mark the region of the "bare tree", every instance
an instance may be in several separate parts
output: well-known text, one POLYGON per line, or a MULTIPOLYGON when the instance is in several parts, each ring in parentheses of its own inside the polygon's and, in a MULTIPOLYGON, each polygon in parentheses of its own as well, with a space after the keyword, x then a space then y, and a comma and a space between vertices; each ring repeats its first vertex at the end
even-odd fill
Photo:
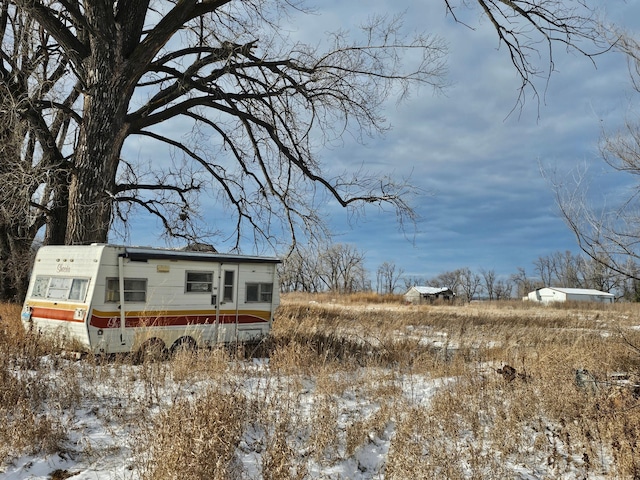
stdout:
POLYGON ((584 273, 582 267, 582 259, 578 256, 573 255, 569 250, 564 252, 555 252, 550 258, 550 262, 551 272, 555 278, 554 284, 557 286, 571 288, 585 288, 584 273))
POLYGON ((377 268, 377 287, 378 293, 386 294, 387 293, 394 293, 398 283, 404 272, 404 269, 398 267, 392 262, 384 262, 377 268))
MULTIPOLYGON (((592 262, 600 263, 604 266, 608 276, 617 275, 627 276, 639 280, 638 273, 634 266, 640 257, 640 251, 637 247, 640 236, 640 216, 637 212, 635 192, 631 192, 628 198, 621 199, 623 204, 594 206, 590 203, 585 171, 580 171, 571 179, 576 183, 572 185, 552 179, 551 183, 556 195, 556 202, 563 218, 575 236, 579 246, 592 262)), ((638 143, 638 152, 640 155, 640 143, 638 143)), ((609 149, 614 145, 609 143, 609 149)), ((611 142, 610 137, 606 142, 611 142)))
POLYGON ((637 280, 640 274, 638 265, 629 258, 625 267, 625 271, 633 272, 629 275, 620 276, 618 286, 619 297, 623 298, 628 301, 636 302, 640 302, 640 280, 637 280))
POLYGON ((600 290, 609 291, 617 287, 621 279, 621 275, 607 266, 605 259, 595 258, 573 254, 569 251, 555 252, 551 254, 537 259, 534 264, 543 285, 550 286, 576 288, 592 288, 600 290))
MULTIPOLYGON (((581 257, 581 263, 585 280, 585 288, 592 288, 603 291, 610 292, 623 286, 625 276, 614 271, 606 265, 606 261, 599 259, 595 259, 588 257, 581 257)), ((630 271, 635 270, 631 266, 630 271)))
POLYGON ((335 244, 329 246, 319 254, 320 275, 320 279, 328 290, 340 293, 351 293, 364 290, 366 283, 366 272, 364 266, 364 254, 355 247, 347 244, 335 244))
MULTIPOLYGON (((392 179, 351 172, 354 176, 321 173, 314 145, 339 137, 347 129, 355 133, 380 132, 387 127, 379 112, 382 103, 396 86, 405 92, 414 84, 428 84, 437 87, 442 83, 444 46, 440 40, 429 36, 403 37, 399 19, 374 18, 364 28, 364 35, 355 40, 336 32, 327 50, 289 42, 281 33, 278 7, 267 2, 238 0, 162 2, 150 6, 149 1, 36 2, 20 1, 4 2, 5 9, 31 19, 48 35, 50 48, 63 53, 73 79, 68 84, 82 97, 68 106, 56 103, 42 107, 53 113, 66 108, 76 114, 67 140, 73 147, 66 243, 105 241, 114 217, 126 221, 135 207, 159 217, 169 236, 190 238, 202 235, 196 231, 197 196, 207 189, 235 215, 234 226, 237 245, 247 231, 274 243, 282 236, 277 219, 295 240, 296 231, 322 231, 313 196, 306 194, 320 187, 343 206, 353 208, 370 203, 392 205, 401 218, 413 218, 407 199, 412 187, 392 179), (156 162, 150 169, 139 159, 121 157, 125 141, 138 136, 165 146, 174 152, 175 164, 164 167, 156 162), (160 126, 175 119, 193 124, 190 136, 160 126), (403 71, 401 53, 411 50, 417 62, 403 71)), ((59 155, 55 144, 46 147, 59 155)))
POLYGON ((471 271, 468 267, 466 267, 458 270, 459 274, 459 279, 462 296, 467 302, 471 302, 478 293, 481 286, 482 281, 480 275, 471 271))
POLYGON ((461 277, 461 269, 456 270, 443 272, 439 274, 434 278, 428 281, 429 286, 438 287, 446 287, 452 290, 456 295, 460 293, 461 277))
POLYGON ((324 241, 323 243, 304 246, 299 246, 297 250, 286 256, 280 269, 281 289, 286 292, 299 291, 316 293, 322 291, 332 291, 338 293, 351 293, 365 290, 369 287, 369 283, 364 265, 364 254, 353 246, 345 244, 333 244, 324 241))
POLYGON ((281 285, 281 291, 286 292, 303 292, 316 293, 322 290, 323 284, 321 280, 320 259, 318 255, 318 251, 303 247, 299 247, 296 251, 290 253, 284 260, 279 269, 279 274, 281 285))
MULTIPOLYGON (((30 166, 26 165, 28 171, 24 172, 12 165, 12 159, 20 159, 21 137, 26 136, 25 125, 19 122, 11 103, 11 97, 4 92, 0 92, 0 156, 2 160, 0 164, 0 197, 3 201, 0 205, 0 300, 11 300, 22 296, 26 287, 29 257, 28 252, 33 238, 30 232, 33 224, 21 214, 30 208, 23 203, 28 202, 29 197, 24 191, 30 183, 24 178, 15 179, 16 176, 31 176, 30 166), (29 241, 24 241, 24 237, 28 237, 29 241)), ((19 167, 24 167, 23 163, 18 163, 19 167)))
POLYGON ((553 286, 553 279, 555 268, 553 264, 553 257, 547 256, 539 257, 539 258, 533 262, 535 271, 539 277, 543 285, 548 286, 553 286))
POLYGON ((498 278, 494 270, 483 270, 481 272, 484 282, 484 290, 489 300, 492 301, 508 300, 512 298, 513 284, 509 278, 498 278))
POLYGON ((496 281, 494 288, 495 300, 506 300, 511 299, 512 296, 513 284, 507 280, 503 279, 500 279, 496 281))
POLYGON ((529 277, 526 272, 525 268, 519 266, 516 273, 511 275, 511 281, 515 284, 518 297, 524 297, 530 292, 538 288, 546 286, 538 279, 529 277))
POLYGON ((404 286, 405 291, 409 290, 411 287, 418 286, 422 286, 427 284, 427 282, 424 277, 414 276, 403 276, 402 278, 404 286))
MULTIPOLYGON (((575 236, 582 251, 593 260, 604 265, 611 271, 640 281, 635 265, 640 257, 640 215, 638 211, 638 184, 626 194, 622 195, 618 191, 614 197, 618 200, 612 203, 592 202, 590 196, 590 183, 587 168, 577 168, 568 181, 559 177, 552 172, 544 172, 556 195, 556 202, 565 221, 575 236)), ((616 133, 605 133, 600 144, 600 155, 604 162, 614 170, 636 176, 640 173, 640 123, 637 119, 627 119, 624 127, 616 133)), ((616 47, 628 57, 632 85, 636 92, 640 94, 640 41, 624 32, 615 32, 616 47)))
POLYGON ((608 43, 603 37, 594 13, 583 1, 571 2, 560 0, 476 0, 476 2, 445 0, 447 10, 456 21, 460 21, 456 4, 467 6, 476 3, 493 26, 497 34, 501 46, 505 48, 511 61, 521 80, 520 94, 518 100, 522 106, 527 88, 531 88, 535 97, 538 93, 535 80, 543 75, 549 78, 555 69, 554 44, 560 44, 587 57, 592 58, 609 49, 612 42, 615 43, 616 37, 608 43), (593 52, 586 51, 587 45, 595 47, 593 52), (585 45, 582 40, 588 40, 585 45))
POLYGON ((435 287, 445 287, 449 288, 460 298, 469 301, 478 293, 482 282, 480 275, 473 273, 468 267, 464 267, 451 271, 442 272, 437 276, 429 281, 429 285, 435 287))
POLYGON ((484 292, 486 292, 487 296, 490 301, 495 299, 495 295, 496 275, 495 270, 489 270, 481 269, 480 275, 482 275, 484 292))
POLYGON ((68 172, 69 164, 55 146, 63 143, 71 115, 63 106, 73 103, 79 94, 73 89, 66 98, 59 93, 59 85, 67 72, 67 66, 61 53, 51 46, 49 35, 33 18, 5 2, 0 5, 0 37, 2 41, 2 55, 0 62, 0 180, 0 253, 2 267, 0 273, 0 299, 21 299, 26 289, 30 267, 31 251, 36 233, 47 224, 46 241, 60 244, 64 239, 66 220, 68 172), (52 113, 46 105, 57 105, 61 107, 52 113))

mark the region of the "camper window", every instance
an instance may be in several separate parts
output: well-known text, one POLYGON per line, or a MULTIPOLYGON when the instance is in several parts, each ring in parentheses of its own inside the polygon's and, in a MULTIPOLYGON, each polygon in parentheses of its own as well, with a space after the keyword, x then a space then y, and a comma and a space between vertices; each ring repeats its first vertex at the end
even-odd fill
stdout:
POLYGON ((69 293, 68 300, 84 301, 86 294, 88 283, 88 279, 73 279, 69 293))
POLYGON ((224 271, 224 284, 223 297, 223 301, 233 301, 234 277, 234 271, 224 271))
POLYGON ((36 278, 31 296, 38 298, 44 298, 56 300, 68 300, 81 302, 85 300, 88 283, 88 279, 82 279, 76 278, 43 276, 39 275, 36 278))
POLYGON ((212 292, 213 282, 213 273, 199 272, 186 272, 186 292, 197 292, 201 293, 212 292))
POLYGON ((40 275, 36 277, 33 288, 32 295, 33 297, 37 297, 42 298, 46 297, 47 290, 50 278, 49 276, 42 276, 40 275))
POLYGON ((46 296, 49 299, 64 300, 67 298, 71 283, 72 279, 64 277, 52 277, 50 280, 49 285, 46 296))
POLYGON ((273 285, 272 283, 246 283, 246 302, 271 302, 272 299, 273 285))
MULTIPOLYGON (((147 279, 140 279, 124 278, 124 302, 137 302, 144 303, 146 300, 146 293, 147 279)), ((107 278, 106 295, 105 302, 119 302, 120 300, 118 278, 107 278)))

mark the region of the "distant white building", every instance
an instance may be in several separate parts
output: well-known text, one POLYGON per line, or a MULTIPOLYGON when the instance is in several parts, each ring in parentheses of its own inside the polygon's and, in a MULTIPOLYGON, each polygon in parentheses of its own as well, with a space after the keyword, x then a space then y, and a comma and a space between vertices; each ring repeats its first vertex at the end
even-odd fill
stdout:
POLYGON ((615 297, 613 294, 593 289, 566 288, 556 287, 544 287, 531 292, 523 300, 535 301, 547 304, 551 302, 580 301, 607 303, 614 303, 615 297))
POLYGON ((455 294, 450 288, 444 287, 414 286, 409 289, 404 295, 405 301, 413 304, 432 303, 438 300, 444 300, 448 301, 453 300, 455 294))

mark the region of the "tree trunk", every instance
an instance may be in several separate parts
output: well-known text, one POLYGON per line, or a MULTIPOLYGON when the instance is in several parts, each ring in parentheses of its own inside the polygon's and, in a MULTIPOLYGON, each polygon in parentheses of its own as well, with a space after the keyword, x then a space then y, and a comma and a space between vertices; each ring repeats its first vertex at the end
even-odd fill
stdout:
MULTIPOLYGON (((79 244, 95 242, 103 243, 107 241, 112 218, 113 198, 121 149, 127 134, 126 116, 128 103, 135 83, 124 78, 125 67, 118 34, 115 28, 113 32, 104 32, 91 40, 91 55, 86 61, 87 78, 85 83, 88 87, 84 97, 83 114, 83 121, 75 154, 73 171, 69 189, 68 217, 65 244, 79 244)), ((94 19, 94 23, 100 26, 100 19, 94 19)), ((106 20, 102 25, 110 23, 106 20)))
POLYGON ((0 301, 6 301, 10 300, 16 296, 16 287, 12 277, 10 265, 11 265, 11 254, 9 245, 6 225, 0 225, 0 301))
POLYGON ((35 234, 30 230, 25 237, 24 232, 20 235, 20 228, 13 225, 8 225, 4 224, 0 226, 0 300, 15 302, 23 302, 28 286, 32 261, 31 248, 35 234))
POLYGON ((14 296, 11 300, 19 303, 23 302, 26 295, 30 277, 30 272, 32 264, 32 257, 31 252, 32 238, 15 238, 11 243, 11 266, 14 288, 14 296))
POLYGON ((49 206, 45 221, 46 223, 45 236, 43 245, 64 245, 67 226, 69 202, 69 183, 70 173, 65 170, 61 170, 55 173, 56 177, 51 181, 55 186, 54 198, 51 206, 49 206))

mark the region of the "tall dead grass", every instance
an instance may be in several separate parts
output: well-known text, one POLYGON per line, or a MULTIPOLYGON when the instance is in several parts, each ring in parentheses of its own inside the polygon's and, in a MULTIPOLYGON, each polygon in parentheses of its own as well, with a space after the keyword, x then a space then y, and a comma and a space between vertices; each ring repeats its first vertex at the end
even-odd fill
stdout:
POLYGON ((238 473, 235 463, 235 453, 246 425, 246 399, 240 393, 227 393, 214 387, 206 390, 194 398, 180 398, 167 409, 158 415, 147 417, 148 426, 138 430, 134 451, 137 461, 137 469, 143 479, 153 480, 180 479, 224 480, 237 477, 238 473))
MULTIPOLYGON (((447 377, 454 376, 456 381, 439 390, 427 408, 395 403, 398 424, 386 466, 388 478, 492 478, 513 476, 513 468, 530 475, 540 475, 540 465, 546 465, 544 476, 602 476, 614 478, 640 478, 639 461, 632 451, 640 445, 640 374, 640 330, 628 328, 637 324, 637 305, 611 306, 591 305, 533 308, 530 304, 488 305, 457 307, 408 307, 390 310, 344 307, 331 302, 326 304, 298 304, 286 306, 275 333, 285 338, 288 345, 318 346, 316 360, 365 365, 369 368, 389 368, 404 374, 447 377), (593 379, 593 388, 576 385, 576 370, 587 370, 593 379), (497 374, 506 364, 515 368, 513 376, 497 374)), ((307 356, 305 364, 313 363, 307 356)))
POLYGON ((270 337, 255 350, 261 358, 239 356, 236 350, 222 348, 180 352, 167 361, 143 361, 139 366, 122 359, 87 358, 79 363, 62 358, 60 342, 25 334, 19 322, 19 306, 0 305, 0 415, 8 421, 0 426, 0 465, 22 454, 43 454, 70 448, 75 414, 89 410, 107 430, 127 440, 104 446, 77 441, 76 457, 98 460, 109 454, 123 454, 130 459, 131 475, 140 478, 262 478, 266 479, 317 478, 350 464, 364 478, 513 478, 517 476, 536 478, 640 478, 640 462, 636 455, 640 442, 640 366, 638 306, 559 308, 535 308, 525 304, 445 306, 406 306, 399 302, 371 303, 366 299, 284 296, 270 337), (388 451, 381 460, 371 452, 388 451), (577 370, 587 376, 578 381, 577 370))
POLYGON ((0 303, 0 416, 3 420, 0 424, 0 461, 23 452, 36 453, 41 451, 54 452, 59 448, 64 437, 64 431, 57 415, 43 408, 44 404, 53 400, 57 395, 43 380, 51 366, 43 361, 43 356, 58 351, 54 342, 40 338, 32 338, 26 335, 20 323, 20 306, 0 303))

